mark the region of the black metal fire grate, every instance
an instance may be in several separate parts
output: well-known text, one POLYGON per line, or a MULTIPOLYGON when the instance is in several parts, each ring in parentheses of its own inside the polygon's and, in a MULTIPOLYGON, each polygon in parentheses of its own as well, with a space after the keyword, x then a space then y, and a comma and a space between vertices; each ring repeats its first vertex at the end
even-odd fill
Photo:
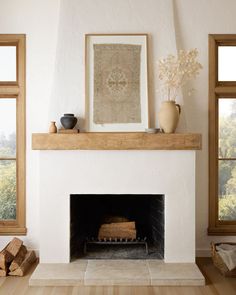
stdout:
POLYGON ((144 238, 129 239, 115 238, 105 238, 101 239, 95 238, 86 238, 84 242, 84 254, 88 253, 87 252, 87 246, 90 245, 112 245, 144 245, 147 256, 149 254, 148 247, 147 239, 146 237, 144 238))

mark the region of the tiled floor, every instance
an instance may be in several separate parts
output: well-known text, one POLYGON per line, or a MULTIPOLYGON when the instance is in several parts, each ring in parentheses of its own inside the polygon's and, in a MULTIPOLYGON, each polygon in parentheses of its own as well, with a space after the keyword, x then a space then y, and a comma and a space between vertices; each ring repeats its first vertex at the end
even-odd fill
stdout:
POLYGON ((29 282, 30 286, 114 286, 132 286, 136 285, 143 286, 200 286, 205 284, 205 280, 195 263, 165 263, 159 260, 79 260, 75 262, 67 264, 39 264, 31 277, 29 282))

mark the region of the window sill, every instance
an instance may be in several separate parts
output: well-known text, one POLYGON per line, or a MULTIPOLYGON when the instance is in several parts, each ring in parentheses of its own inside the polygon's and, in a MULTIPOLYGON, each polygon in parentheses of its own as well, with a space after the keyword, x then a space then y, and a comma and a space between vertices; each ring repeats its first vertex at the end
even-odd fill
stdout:
POLYGON ((5 226, 7 227, 0 227, 0 236, 4 236, 11 235, 9 236, 16 235, 26 235, 27 233, 27 228, 25 227, 9 227, 5 226))
POLYGON ((211 236, 235 236, 236 234, 236 225, 220 225, 213 227, 209 227, 208 230, 208 235, 211 236))

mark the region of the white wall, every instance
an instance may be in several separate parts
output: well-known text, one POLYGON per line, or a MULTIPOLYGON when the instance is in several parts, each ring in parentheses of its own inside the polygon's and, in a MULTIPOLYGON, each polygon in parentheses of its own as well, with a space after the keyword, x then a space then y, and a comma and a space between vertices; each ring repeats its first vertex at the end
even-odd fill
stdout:
POLYGON ((208 34, 215 34, 220 33, 224 34, 229 33, 236 34, 236 17, 235 19, 236 4, 236 0, 197 0, 174 0, 175 16, 175 21, 177 37, 177 43, 179 48, 198 48, 200 52, 200 60, 204 67, 198 79, 191 85, 197 90, 192 97, 188 97, 187 94, 184 95, 185 99, 186 122, 188 131, 199 132, 203 134, 203 150, 197 154, 197 165, 196 184, 197 192, 196 212, 197 224, 196 235, 198 254, 203 256, 211 241, 236 241, 236 237, 219 237, 207 236, 208 218, 208 34))
MULTIPOLYGON (((161 57, 168 52, 176 52, 176 45, 172 9, 172 0, 105 0, 61 0, 61 13, 59 29, 57 60, 50 112, 52 118, 58 121, 61 115, 66 112, 71 112, 83 117, 85 112, 85 103, 84 74, 85 64, 84 49, 85 33, 150 33, 149 51, 150 105, 150 117, 153 125, 157 124, 157 116, 156 85, 153 84, 153 80, 156 80, 156 66, 157 56, 161 57)), ((80 127, 84 125, 84 121, 80 119, 80 127)))
MULTIPOLYGON (((160 56, 175 52, 176 48, 172 10, 172 2, 168 0, 63 0, 43 0, 39 1, 21 0, 0 0, 0 33, 27 33, 27 220, 28 234, 25 239, 27 244, 33 248, 39 248, 38 209, 39 202, 38 193, 38 153, 31 151, 31 132, 46 132, 50 119, 58 119, 62 113, 70 111, 82 117, 84 113, 84 33, 90 33, 145 32, 151 35, 149 58, 150 62, 151 118, 153 125, 157 125, 157 100, 160 96, 156 91, 156 60, 160 56), (53 79, 58 27, 59 29, 55 74, 53 79), (59 22, 60 1, 61 3, 61 17, 59 22)), ((175 14, 175 28, 177 35, 177 44, 179 48, 190 48, 197 47, 200 52, 200 59, 204 67, 199 77, 193 84, 197 91, 191 98, 184 94, 184 104, 185 116, 182 115, 181 130, 186 127, 188 131, 203 133, 203 150, 197 154, 197 249, 208 249, 210 240, 236 240, 232 237, 207 237, 208 209, 208 157, 207 153, 208 103, 208 56, 207 52, 208 42, 208 33, 236 33, 236 20, 235 16, 236 2, 232 0, 174 0, 175 14)), ((10 238, 0 237, 0 248, 10 238)))
MULTIPOLYGON (((13 34, 22 33, 27 34, 27 75, 26 100, 27 138, 27 204, 26 215, 28 232, 27 236, 23 238, 28 246, 35 249, 39 249, 39 219, 38 176, 38 157, 37 153, 31 150, 31 132, 41 132, 48 124, 48 108, 51 92, 51 87, 54 69, 59 13, 60 0, 43 0, 39 1, 25 0, 20 1, 16 0, 0 0, 0 34, 9 33, 13 34)), ((2 248, 11 237, 0 237, 0 248, 2 248)))

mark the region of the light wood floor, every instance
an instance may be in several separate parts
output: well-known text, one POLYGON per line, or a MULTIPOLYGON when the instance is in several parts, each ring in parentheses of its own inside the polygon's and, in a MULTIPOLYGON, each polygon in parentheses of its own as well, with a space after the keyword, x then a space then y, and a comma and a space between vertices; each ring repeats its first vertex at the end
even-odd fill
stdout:
POLYGON ((183 295, 222 295, 236 295, 236 278, 224 278, 213 266, 210 258, 197 258, 197 263, 205 276, 207 281, 207 285, 203 287, 28 287, 28 281, 30 276, 36 266, 36 264, 32 268, 29 274, 22 278, 14 277, 0 278, 0 295, 72 295, 183 295))

